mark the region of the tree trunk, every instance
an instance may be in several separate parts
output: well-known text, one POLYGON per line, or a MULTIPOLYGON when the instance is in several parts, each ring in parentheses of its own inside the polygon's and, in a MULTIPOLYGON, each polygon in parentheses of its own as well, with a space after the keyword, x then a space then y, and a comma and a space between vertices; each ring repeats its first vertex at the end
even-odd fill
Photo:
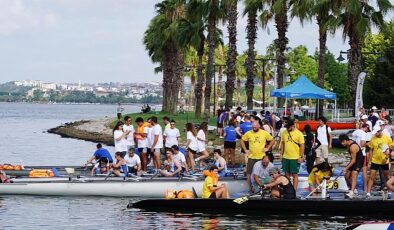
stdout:
POLYGON ((195 91, 196 85, 196 79, 194 75, 193 73, 193 76, 191 78, 191 88, 189 97, 188 110, 188 111, 193 110, 193 108, 189 108, 193 106, 192 103, 194 102, 194 98, 193 96, 195 95, 193 95, 195 91))
POLYGON ((253 100, 254 82, 255 74, 254 70, 255 64, 255 45, 257 34, 257 16, 256 12, 250 12, 248 15, 247 34, 248 46, 246 63, 246 70, 247 78, 245 86, 246 91, 247 105, 247 109, 252 111, 253 107, 253 100))
POLYGON ((207 117, 210 117, 210 109, 211 89, 211 82, 213 78, 215 73, 214 68, 214 57, 216 42, 216 22, 217 18, 216 14, 217 4, 218 6, 217 0, 211 0, 210 3, 210 7, 208 19, 208 61, 206 71, 205 92, 204 91, 205 99, 205 111, 207 117))
POLYGON ((238 17, 237 8, 237 1, 233 1, 228 16, 228 22, 229 44, 229 48, 227 60, 227 72, 226 91, 225 108, 233 108, 233 98, 235 85, 236 75, 236 69, 237 47, 237 37, 236 39, 237 33, 237 15, 238 17))
POLYGON ((205 79, 203 75, 203 63, 202 65, 204 52, 205 36, 202 29, 199 33, 200 39, 200 43, 199 47, 197 51, 198 55, 197 79, 197 82, 195 90, 195 117, 197 118, 201 118, 203 102, 203 91, 204 83, 205 79))
MULTIPOLYGON (((219 108, 219 101, 222 91, 221 87, 222 88, 221 84, 223 80, 222 77, 223 79, 223 70, 221 66, 219 69, 218 76, 218 80, 216 85, 215 102, 215 106, 216 110, 219 108)), ((216 111, 214 112, 216 113, 216 111)))
MULTIPOLYGON (((357 86, 358 76, 362 71, 362 57, 361 48, 362 46, 361 39, 355 35, 351 36, 349 36, 350 54, 349 59, 350 66, 349 64, 349 69, 350 73, 349 74, 350 78, 348 79, 349 81, 350 89, 352 98, 350 107, 354 109, 355 105, 356 97, 357 86)), ((355 110, 354 113, 356 112, 355 110)))
POLYGON ((237 80, 237 107, 241 106, 240 105, 241 89, 241 81, 238 77, 237 80))
MULTIPOLYGON (((285 56, 285 52, 287 47, 288 41, 288 37, 287 39, 286 35, 288 28, 288 24, 287 13, 288 9, 287 5, 287 1, 283 1, 283 8, 282 12, 275 15, 275 22, 277 30, 278 36, 278 37, 275 41, 277 52, 277 74, 278 88, 282 88, 284 86, 285 68, 286 59, 285 56)), ((284 102, 284 98, 278 98, 278 108, 283 107, 284 102)))
MULTIPOLYGON (((324 25, 320 17, 317 17, 317 23, 319 27, 319 57, 318 76, 318 80, 317 85, 322 88, 324 88, 325 67, 326 44, 327 38, 327 31, 324 27, 324 25)), ((319 112, 315 113, 315 117, 316 121, 318 119, 318 115, 323 117, 323 105, 322 101, 319 101, 321 102, 316 104, 316 110, 314 110, 319 112)))

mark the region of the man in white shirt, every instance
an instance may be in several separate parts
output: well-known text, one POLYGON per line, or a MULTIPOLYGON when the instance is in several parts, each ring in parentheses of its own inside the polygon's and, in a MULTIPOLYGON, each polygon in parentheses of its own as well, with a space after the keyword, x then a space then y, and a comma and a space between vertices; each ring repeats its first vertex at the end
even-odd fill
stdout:
POLYGON ((153 154, 154 165, 157 170, 161 169, 160 168, 161 163, 160 158, 161 149, 163 148, 163 132, 161 127, 157 122, 157 118, 158 117, 154 116, 150 118, 151 128, 150 135, 150 139, 151 143, 150 149, 153 154))
POLYGON ((317 137, 316 135, 318 146, 316 149, 316 164, 319 164, 323 159, 328 162, 328 157, 329 151, 332 147, 332 139, 331 128, 326 125, 327 121, 326 117, 321 116, 318 120, 319 121, 319 125, 317 129, 317 137))
POLYGON ((134 174, 138 175, 139 177, 141 174, 141 161, 139 156, 134 153, 134 149, 132 148, 130 148, 128 153, 124 158, 125 161, 128 168, 128 172, 134 174))
POLYGON ((131 125, 132 121, 131 117, 127 115, 127 116, 124 117, 125 124, 123 126, 123 131, 128 134, 125 136, 126 146, 128 151, 130 148, 134 148, 135 143, 134 140, 134 135, 135 131, 133 126, 132 123, 131 125))
POLYGON ((268 156, 264 156, 262 159, 262 160, 256 162, 253 167, 252 174, 252 184, 261 187, 265 184, 266 184, 270 183, 272 178, 269 175, 269 170, 275 166, 270 162, 270 161, 268 156))
POLYGON ((182 172, 187 172, 189 171, 185 156, 184 155, 184 154, 180 152, 179 147, 176 145, 174 145, 170 148, 172 148, 174 154, 173 155, 174 160, 176 160, 180 162, 182 168, 182 172))
POLYGON ((372 122, 368 120, 368 115, 363 115, 361 116, 361 120, 365 125, 366 123, 369 127, 369 131, 372 131, 373 129, 372 122))

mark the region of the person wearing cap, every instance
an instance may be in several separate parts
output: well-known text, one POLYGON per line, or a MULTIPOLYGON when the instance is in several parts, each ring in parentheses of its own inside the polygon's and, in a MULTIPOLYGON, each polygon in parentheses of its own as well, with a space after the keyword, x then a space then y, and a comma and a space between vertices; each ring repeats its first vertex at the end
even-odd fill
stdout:
POLYGON ((271 190, 271 197, 274 198, 291 199, 295 199, 296 197, 296 191, 289 178, 289 177, 281 175, 280 170, 276 167, 274 167, 269 170, 269 176, 273 178, 273 182, 263 185, 262 188, 264 190, 271 190))
POLYGON ((386 135, 390 137, 391 139, 391 136, 388 130, 386 128, 385 130, 385 125, 386 125, 385 121, 381 120, 378 120, 373 128, 373 130, 383 129, 382 130, 383 135, 386 135))
POLYGON ((362 124, 367 124, 369 128, 369 131, 372 131, 373 125, 372 127, 372 123, 370 120, 369 122, 368 115, 363 115, 362 114, 361 119, 362 124))
POLYGON ((376 116, 375 117, 376 113, 374 114, 373 110, 369 110, 368 113, 368 119, 371 123, 373 125, 369 126, 371 127, 371 131, 372 129, 375 125, 377 121, 379 118, 380 117, 376 116))
POLYGON ((376 177, 377 172, 381 169, 384 175, 384 181, 387 181, 389 176, 389 166, 388 162, 389 158, 388 156, 389 152, 389 148, 393 143, 390 137, 382 134, 383 129, 377 126, 373 131, 374 136, 373 136, 368 144, 370 148, 370 155, 368 158, 368 167, 370 167, 370 176, 368 182, 367 192, 367 196, 369 196, 376 177))
POLYGON ((316 151, 316 164, 318 164, 323 160, 328 161, 328 157, 329 151, 332 147, 332 141, 331 128, 327 126, 327 119, 323 116, 322 116, 318 118, 319 125, 316 132, 316 140, 317 144, 316 151))
POLYGON ((251 174, 253 169, 254 164, 262 159, 262 157, 266 155, 265 152, 269 150, 275 143, 274 138, 266 131, 261 129, 259 122, 255 121, 252 125, 252 130, 245 133, 242 137, 241 142, 241 146, 244 151, 248 156, 248 159, 246 167, 247 181, 248 181, 249 191, 252 192, 251 178, 251 174), (245 142, 249 142, 249 147, 247 150, 245 142), (266 146, 267 141, 271 142, 266 146))
POLYGON ((372 115, 378 118, 379 120, 379 114, 377 112, 377 108, 378 107, 374 106, 371 108, 372 114, 372 115))
POLYGON ((282 168, 285 173, 286 177, 293 176, 293 183, 295 190, 298 185, 298 175, 301 163, 303 162, 304 156, 305 141, 302 132, 295 128, 294 120, 290 119, 286 123, 286 128, 287 130, 283 132, 281 138, 281 142, 280 155, 282 159, 282 168))

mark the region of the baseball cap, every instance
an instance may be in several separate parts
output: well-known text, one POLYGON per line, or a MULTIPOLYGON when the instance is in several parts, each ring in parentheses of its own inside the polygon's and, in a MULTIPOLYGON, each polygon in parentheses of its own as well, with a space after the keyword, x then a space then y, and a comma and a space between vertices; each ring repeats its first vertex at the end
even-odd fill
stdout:
POLYGON ((380 126, 385 124, 383 120, 379 120, 376 122, 377 123, 375 124, 380 126))
POLYGON ((368 116, 366 115, 362 115, 361 119, 368 119, 368 116))
POLYGON ((378 132, 382 130, 383 129, 379 126, 375 126, 372 131, 373 136, 374 135, 378 132))
POLYGON ((374 106, 370 109, 375 110, 378 108, 375 106, 374 106))
POLYGON ((363 125, 362 123, 362 128, 369 128, 369 125, 365 123, 363 125))

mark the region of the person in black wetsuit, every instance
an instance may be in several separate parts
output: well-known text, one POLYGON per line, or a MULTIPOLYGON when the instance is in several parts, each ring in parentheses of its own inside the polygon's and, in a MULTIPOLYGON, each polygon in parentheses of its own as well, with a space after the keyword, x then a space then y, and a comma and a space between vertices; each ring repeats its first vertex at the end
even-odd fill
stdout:
POLYGON ((289 178, 280 174, 280 170, 276 167, 275 167, 269 170, 269 172, 270 176, 274 179, 273 180, 270 184, 265 184, 261 189, 266 190, 270 189, 271 191, 271 197, 274 198, 291 199, 295 199, 296 197, 296 192, 289 178))
POLYGON ((340 143, 345 147, 347 147, 348 151, 351 156, 351 160, 349 164, 341 170, 345 173, 345 177, 347 181, 351 185, 351 189, 349 193, 345 194, 352 199, 355 195, 355 191, 357 183, 357 178, 358 174, 362 168, 364 163, 364 158, 361 147, 354 141, 349 139, 349 137, 345 134, 340 134, 339 139, 340 143))
POLYGON ((313 148, 313 147, 315 140, 314 134, 311 131, 311 127, 308 123, 304 128, 305 136, 305 149, 304 153, 306 161, 307 169, 308 174, 310 174, 313 168, 315 160, 316 160, 316 153, 313 148))

